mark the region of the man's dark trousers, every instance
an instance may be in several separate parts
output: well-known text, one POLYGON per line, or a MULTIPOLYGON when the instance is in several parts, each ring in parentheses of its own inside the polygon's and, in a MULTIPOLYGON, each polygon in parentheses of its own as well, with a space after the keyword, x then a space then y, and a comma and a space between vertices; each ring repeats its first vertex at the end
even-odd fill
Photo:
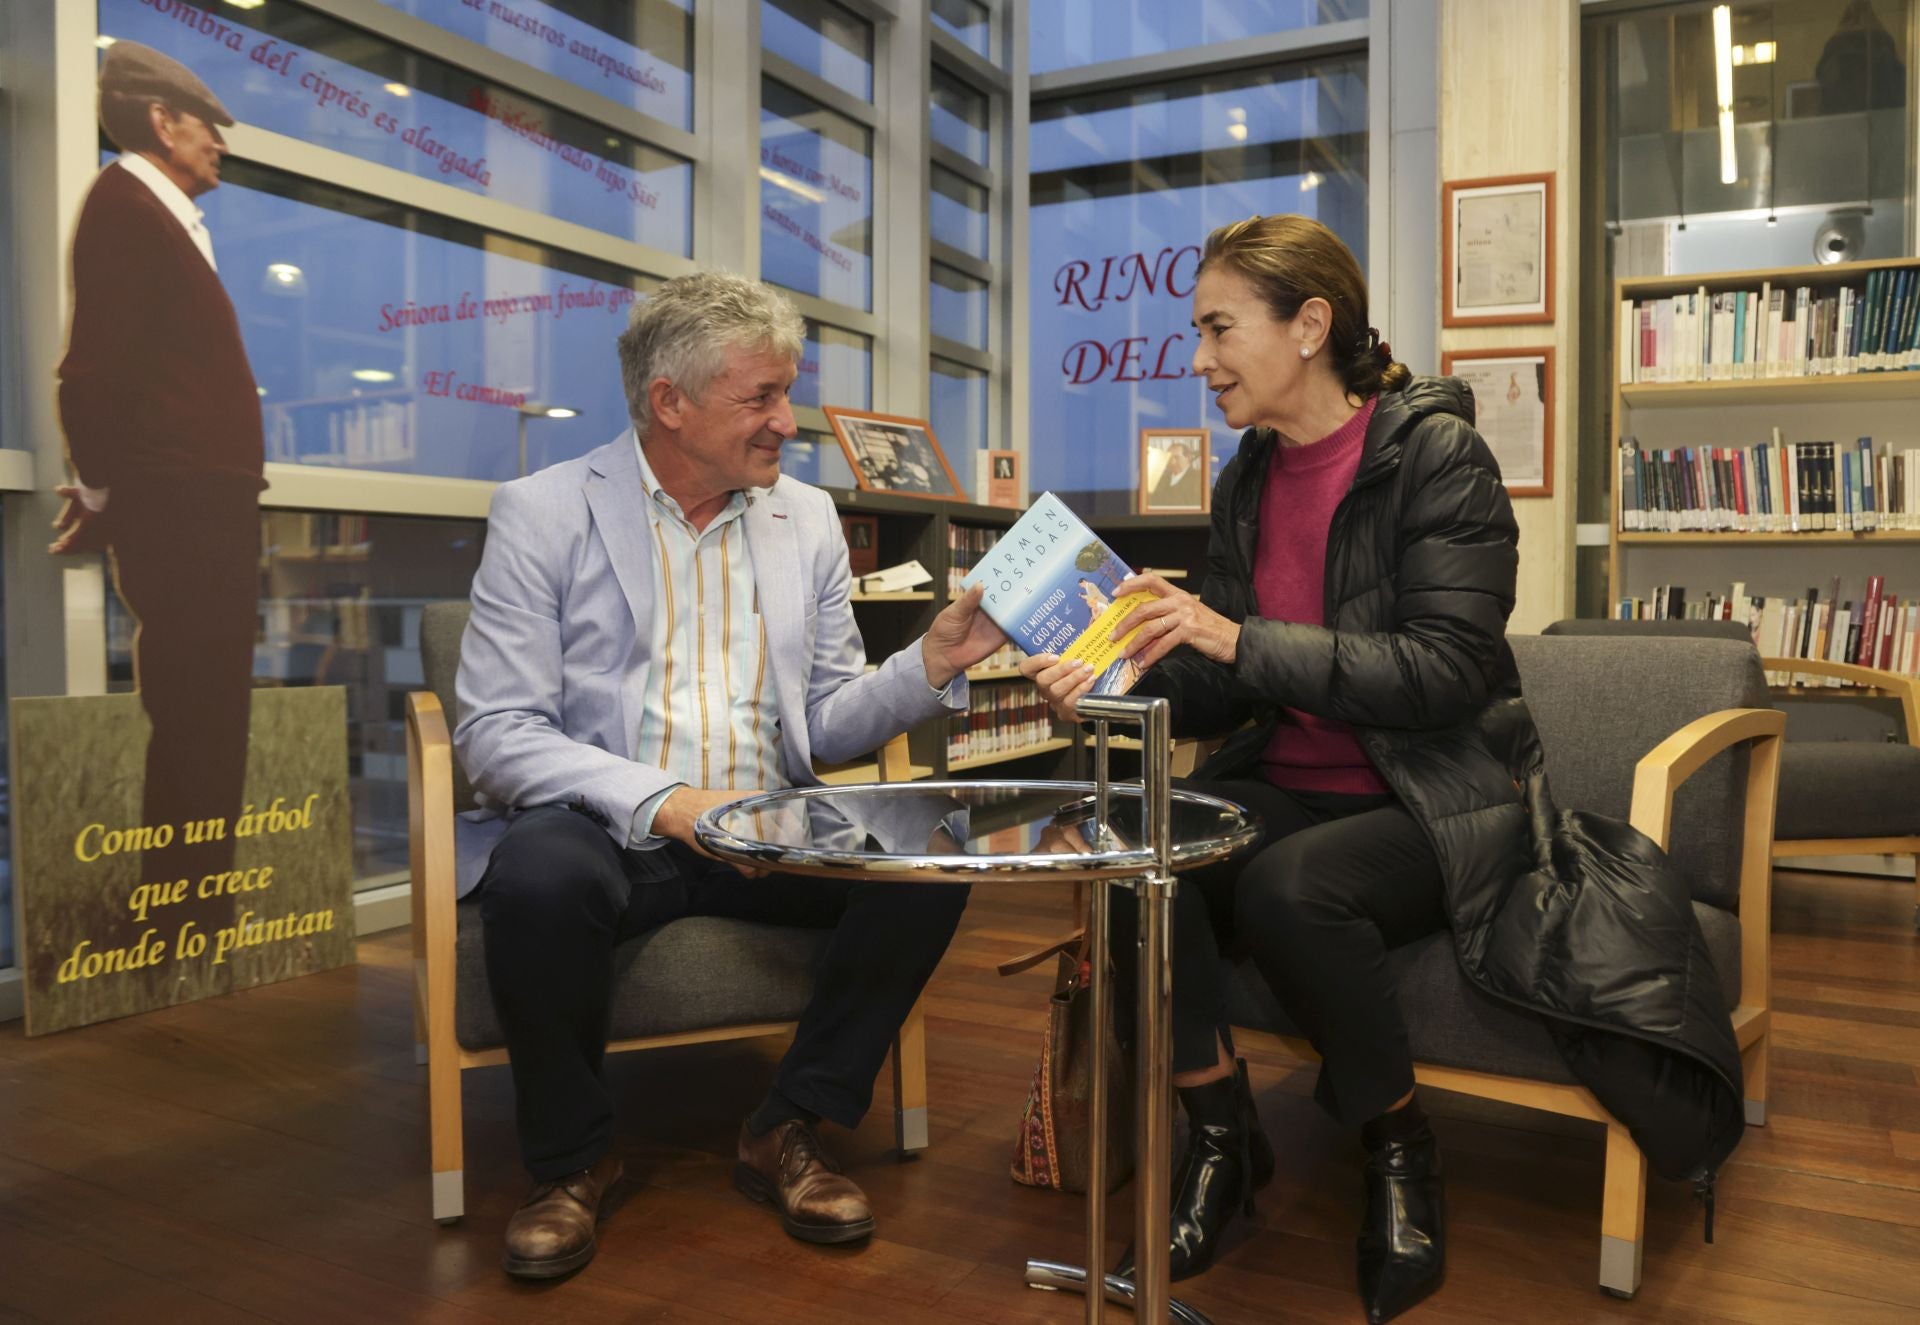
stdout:
POLYGON ((603 1072, 613 988, 613 955, 616 944, 678 918, 712 916, 833 930, 810 1000, 773 1084, 789 1101, 843 1127, 856 1127, 870 1104, 873 1083, 901 1026, 957 928, 968 890, 959 885, 856 882, 774 875, 753 880, 674 841, 653 850, 621 849, 598 823, 564 806, 545 806, 516 815, 494 850, 479 887, 489 985, 509 1050, 523 1160, 536 1181, 551 1180, 593 1165, 609 1149, 614 1106, 603 1072))

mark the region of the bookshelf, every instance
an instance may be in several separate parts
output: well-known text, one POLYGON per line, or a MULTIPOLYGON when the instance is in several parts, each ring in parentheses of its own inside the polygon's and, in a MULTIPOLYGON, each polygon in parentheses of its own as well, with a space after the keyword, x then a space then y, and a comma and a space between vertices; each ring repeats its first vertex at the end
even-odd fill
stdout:
MULTIPOLYGON (((1671 586, 1685 591, 1684 615, 1695 615, 1705 597, 1725 598, 1741 583, 1747 600, 1813 601, 1816 623, 1839 581, 1841 603, 1864 606, 1870 577, 1882 577, 1885 596, 1899 599, 1894 630, 1920 628, 1911 607, 1920 596, 1920 485, 1914 484, 1920 433, 1920 258, 1623 280, 1616 283, 1612 449, 1614 475, 1609 555, 1610 615, 1623 615, 1623 600, 1642 599, 1650 616, 1657 590, 1671 586), (1764 518, 1808 495, 1798 476, 1778 478, 1779 444, 1791 444, 1794 464, 1813 456, 1813 510, 1832 510, 1831 522, 1855 527, 1781 529, 1792 517, 1764 518), (1687 508, 1720 506, 1726 514, 1690 517, 1709 528, 1629 528, 1628 509, 1637 507, 1642 525, 1662 517, 1648 508, 1675 494, 1687 508), (1869 529, 1845 479, 1850 470, 1865 495, 1857 438, 1872 438, 1877 524, 1869 529), (1676 485, 1674 464, 1686 465, 1679 448, 1716 448, 1676 485), (1637 468, 1623 443, 1660 458, 1662 468, 1649 485, 1645 455, 1637 468), (1877 482, 1881 455, 1897 473, 1893 484, 1877 482), (1833 443, 1832 458, 1806 450, 1804 443, 1833 443), (1800 314, 1783 329, 1788 309, 1800 314)), ((1893 639, 1890 665, 1920 666, 1920 638, 1893 639)), ((1763 654, 1797 653, 1774 642, 1762 642, 1763 654)), ((1829 630, 1828 649, 1845 649, 1845 638, 1829 630)), ((1818 633, 1804 636, 1810 653, 1818 633)))

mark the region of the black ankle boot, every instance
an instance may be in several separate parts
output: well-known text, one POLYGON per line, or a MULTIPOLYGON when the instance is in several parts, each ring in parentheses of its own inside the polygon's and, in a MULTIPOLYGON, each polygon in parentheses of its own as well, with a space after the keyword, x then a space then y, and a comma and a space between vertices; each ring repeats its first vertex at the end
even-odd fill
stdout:
MULTIPOLYGON (((1253 1214, 1253 1195, 1272 1181, 1276 1156, 1259 1124, 1243 1060, 1236 1060, 1235 1075, 1199 1086, 1176 1088, 1189 1123, 1187 1150, 1175 1169, 1169 1225, 1170 1244, 1169 1279, 1177 1281, 1200 1274, 1211 1265, 1236 1209, 1253 1214)), ((1130 1280, 1134 1272, 1134 1256, 1131 1247, 1114 1272, 1130 1280)))
POLYGON ((1369 1323, 1380 1325, 1432 1293, 1443 1277, 1445 1253, 1444 1202, 1436 1138, 1416 1101, 1381 1117, 1365 1125, 1367 1207, 1358 1243, 1358 1285, 1369 1323))

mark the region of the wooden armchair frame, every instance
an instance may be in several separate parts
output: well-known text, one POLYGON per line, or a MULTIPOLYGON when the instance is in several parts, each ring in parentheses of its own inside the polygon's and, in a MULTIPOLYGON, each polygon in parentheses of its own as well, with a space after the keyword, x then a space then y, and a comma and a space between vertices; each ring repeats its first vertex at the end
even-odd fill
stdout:
MULTIPOLYGON (((1920 748, 1920 679, 1888 671, 1851 664, 1795 658, 1765 658, 1761 664, 1767 671, 1786 673, 1791 686, 1794 674, 1832 678, 1867 689, 1867 697, 1883 696, 1897 699, 1902 705, 1906 742, 1920 748)), ((1774 860, 1804 857, 1858 855, 1911 855, 1915 862, 1915 926, 1920 929, 1920 835, 1863 838, 1775 839, 1770 850, 1774 860)))
MULTIPOLYGON (((1711 758, 1743 742, 1752 743, 1745 802, 1739 893, 1742 971, 1740 998, 1732 1019, 1744 1066, 1746 1122, 1756 1126, 1765 1122, 1770 1024, 1770 923, 1772 839, 1784 718, 1777 710, 1731 709, 1702 716, 1665 739, 1636 764, 1630 821, 1664 849, 1670 841, 1674 797, 1679 787, 1711 758)), ((1631 1297, 1641 1282, 1647 1164, 1630 1134, 1584 1087, 1427 1064, 1415 1064, 1416 1081, 1427 1086, 1601 1123, 1606 1128, 1599 1285, 1614 1296, 1631 1297)), ((1306 1061, 1318 1061, 1305 1039, 1235 1028, 1242 1040, 1306 1061)))
MULTIPOLYGON (((459 1046, 455 1030, 457 913, 451 738, 443 708, 433 691, 414 691, 407 696, 407 740, 416 1060, 428 1068, 433 1217, 446 1225, 464 1214, 464 1147, 461 1074, 469 1069, 506 1063, 505 1048, 471 1051, 459 1046)), ((917 1003, 896 1037, 892 1057, 896 1139, 903 1154, 925 1149, 928 1141, 924 1006, 917 1003)), ((794 1021, 743 1024, 668 1035, 609 1041, 608 1052, 613 1053, 792 1033, 794 1021)), ((877 753, 879 781, 902 779, 909 770, 906 737, 898 737, 877 753)))

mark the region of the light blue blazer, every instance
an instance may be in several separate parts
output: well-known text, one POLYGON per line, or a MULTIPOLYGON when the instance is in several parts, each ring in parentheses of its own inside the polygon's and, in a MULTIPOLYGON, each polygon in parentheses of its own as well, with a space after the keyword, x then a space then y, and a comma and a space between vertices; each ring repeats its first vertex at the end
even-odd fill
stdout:
MULTIPOLYGON (((471 892, 510 814, 537 805, 584 801, 623 847, 638 805, 677 780, 632 758, 651 680, 650 619, 655 608, 653 554, 632 430, 585 456, 499 486, 492 501, 486 545, 474 585, 456 685, 459 715, 453 746, 484 808, 469 813, 459 832, 458 894, 471 892)), ((851 578, 844 533, 829 495, 783 475, 771 489, 752 490, 744 523, 766 631, 780 723, 785 776, 793 785, 814 783, 813 760, 837 763, 868 753, 903 731, 968 704, 965 677, 938 694, 928 684, 918 639, 870 673, 850 602, 851 578)))

